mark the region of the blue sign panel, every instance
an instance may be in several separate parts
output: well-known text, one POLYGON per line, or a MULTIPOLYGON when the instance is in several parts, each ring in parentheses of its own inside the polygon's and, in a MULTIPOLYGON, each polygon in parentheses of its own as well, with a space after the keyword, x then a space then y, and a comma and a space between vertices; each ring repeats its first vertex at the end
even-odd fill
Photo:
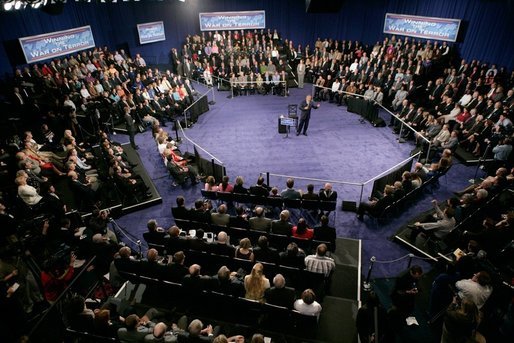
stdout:
POLYGON ((153 22, 149 23, 139 24, 137 26, 139 37, 140 44, 153 43, 151 42, 163 41, 166 39, 165 34, 163 21, 153 22))
POLYGON ((228 30, 257 29, 265 28, 265 10, 260 10, 258 11, 228 12, 219 12, 199 13, 200 31, 228 30))
POLYGON ((34 36, 19 38, 19 41, 26 59, 27 63, 31 63, 48 59, 95 47, 95 44, 90 25, 82 27, 72 29, 34 36))
POLYGON ((440 40, 455 42, 456 41, 460 25, 460 19, 437 18, 396 14, 386 13, 384 27, 384 33, 408 36, 427 39, 440 40))

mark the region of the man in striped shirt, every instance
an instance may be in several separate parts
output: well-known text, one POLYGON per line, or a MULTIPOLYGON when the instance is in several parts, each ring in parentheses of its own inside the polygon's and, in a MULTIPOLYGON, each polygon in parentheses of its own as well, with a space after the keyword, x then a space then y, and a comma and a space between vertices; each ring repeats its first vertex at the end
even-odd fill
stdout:
POLYGON ((335 261, 331 258, 326 256, 327 248, 326 244, 321 244, 317 246, 316 255, 310 255, 305 258, 305 262, 306 270, 317 273, 321 273, 328 277, 335 268, 335 261))

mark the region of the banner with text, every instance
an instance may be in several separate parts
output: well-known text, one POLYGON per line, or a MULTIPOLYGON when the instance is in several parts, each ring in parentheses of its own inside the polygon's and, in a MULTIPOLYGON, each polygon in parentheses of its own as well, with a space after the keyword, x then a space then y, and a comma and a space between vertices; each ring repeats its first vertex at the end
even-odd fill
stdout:
POLYGON ((68 30, 60 31, 28 37, 19 38, 19 41, 26 59, 27 63, 31 63, 69 54, 75 52, 86 49, 95 47, 95 44, 92 32, 90 26, 85 26, 68 30))
POLYGON ((438 18, 417 16, 386 13, 384 27, 384 33, 401 35, 427 39, 442 40, 456 42, 461 20, 457 19, 438 18))
POLYGON ((200 31, 228 30, 257 29, 265 28, 265 10, 260 10, 258 11, 228 12, 219 12, 199 13, 200 31))
POLYGON ((160 22, 155 22, 139 24, 137 26, 139 37, 140 44, 153 43, 151 42, 163 41, 166 39, 165 34, 163 21, 158 21, 160 22))

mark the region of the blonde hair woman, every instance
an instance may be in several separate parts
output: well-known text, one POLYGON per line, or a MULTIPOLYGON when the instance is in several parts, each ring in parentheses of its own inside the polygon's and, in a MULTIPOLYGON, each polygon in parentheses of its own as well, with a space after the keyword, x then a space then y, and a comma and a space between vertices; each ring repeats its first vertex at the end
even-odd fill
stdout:
POLYGON ((244 279, 244 286, 246 291, 245 298, 248 299, 257 301, 264 302, 264 293, 266 289, 270 288, 270 284, 269 280, 263 274, 263 265, 260 263, 256 263, 253 267, 250 275, 246 275, 244 279))

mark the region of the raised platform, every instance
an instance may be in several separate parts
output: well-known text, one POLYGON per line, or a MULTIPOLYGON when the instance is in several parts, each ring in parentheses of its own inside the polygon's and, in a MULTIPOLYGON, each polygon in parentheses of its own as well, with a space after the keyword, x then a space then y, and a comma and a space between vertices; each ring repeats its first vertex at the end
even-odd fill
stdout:
POLYGON ((362 240, 342 238, 337 238, 336 243, 337 249, 332 255, 336 263, 336 269, 332 277, 329 293, 322 302, 323 310, 320 317, 318 329, 317 340, 324 342, 356 343, 358 341, 355 323, 357 311, 360 306, 361 288, 361 260, 362 240))
POLYGON ((479 163, 487 163, 495 160, 490 158, 482 159, 480 158, 475 156, 471 153, 458 146, 455 152, 455 156, 465 165, 468 166, 475 165, 479 163))
POLYGON ((158 204, 162 203, 162 198, 155 185, 144 167, 140 156, 138 152, 131 147, 129 143, 122 144, 123 148, 130 161, 139 164, 132 169, 136 174, 140 175, 142 179, 149 189, 152 195, 151 197, 139 202, 134 202, 122 201, 122 211, 125 213, 136 211, 145 208, 158 204))

